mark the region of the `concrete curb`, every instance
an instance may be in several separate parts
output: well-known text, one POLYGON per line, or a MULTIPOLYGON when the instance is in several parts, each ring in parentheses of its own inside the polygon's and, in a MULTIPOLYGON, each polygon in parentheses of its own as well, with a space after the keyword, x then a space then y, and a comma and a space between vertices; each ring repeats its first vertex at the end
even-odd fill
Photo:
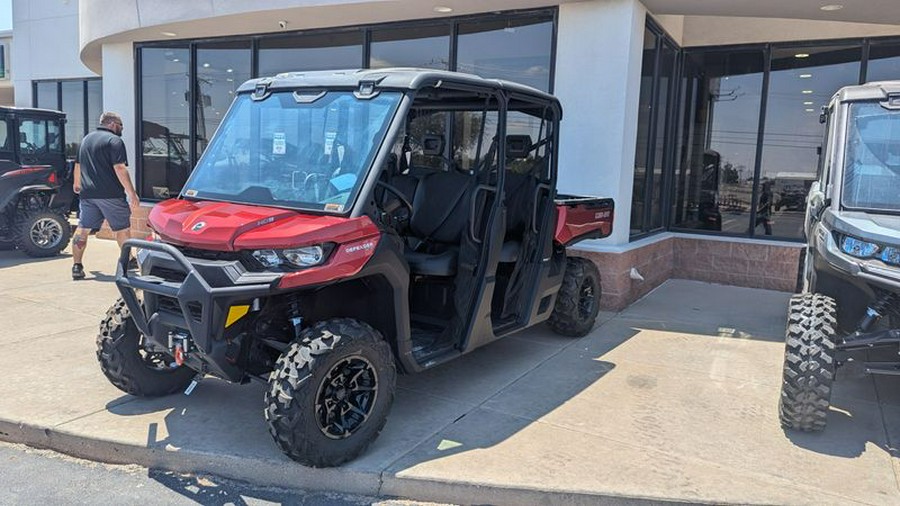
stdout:
POLYGON ((75 457, 97 462, 120 465, 134 465, 179 473, 210 474, 255 485, 323 492, 335 492, 380 497, 400 497, 418 500, 465 504, 519 505, 528 504, 563 505, 627 505, 676 504, 678 499, 631 498, 560 490, 544 490, 504 487, 496 485, 438 480, 405 478, 382 473, 360 471, 347 467, 318 469, 290 463, 260 459, 249 460, 239 457, 191 451, 143 447, 109 440, 88 438, 53 428, 0 419, 0 440, 58 452, 75 457))
POLYGON ((144 467, 182 473, 206 473, 263 486, 321 491, 331 491, 362 495, 379 496, 382 476, 378 473, 356 471, 348 467, 319 469, 305 467, 301 465, 260 459, 249 460, 240 457, 181 450, 169 450, 162 448, 150 448, 113 441, 83 437, 56 429, 0 419, 0 438, 6 442, 22 444, 36 448, 52 450, 75 457, 98 462, 123 465, 136 464, 144 467))

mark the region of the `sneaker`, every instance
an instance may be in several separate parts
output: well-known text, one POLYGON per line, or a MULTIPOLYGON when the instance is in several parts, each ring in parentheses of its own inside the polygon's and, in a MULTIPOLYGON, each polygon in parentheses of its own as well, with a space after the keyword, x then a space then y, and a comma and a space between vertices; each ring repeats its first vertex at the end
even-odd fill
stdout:
POLYGON ((85 272, 82 263, 75 263, 72 268, 72 280, 80 280, 85 278, 85 272))

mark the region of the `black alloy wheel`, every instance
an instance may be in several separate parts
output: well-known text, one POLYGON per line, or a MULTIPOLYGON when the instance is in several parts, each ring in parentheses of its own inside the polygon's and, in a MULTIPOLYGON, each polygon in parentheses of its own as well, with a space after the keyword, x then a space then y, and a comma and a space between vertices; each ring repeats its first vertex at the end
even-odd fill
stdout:
POLYGON ((324 377, 318 389, 316 400, 316 417, 319 428, 327 437, 334 439, 344 439, 355 433, 369 417, 377 400, 378 374, 373 365, 362 356, 352 356, 344 359, 334 365, 324 377))

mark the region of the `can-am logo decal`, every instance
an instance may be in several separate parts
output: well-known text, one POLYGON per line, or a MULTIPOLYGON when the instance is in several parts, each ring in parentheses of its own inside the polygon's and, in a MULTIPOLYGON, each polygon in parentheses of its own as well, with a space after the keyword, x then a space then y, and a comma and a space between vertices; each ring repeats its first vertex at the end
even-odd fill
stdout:
POLYGON ((604 219, 609 218, 611 212, 607 211, 602 211, 600 212, 595 213, 595 219, 604 219))
POLYGON ((369 241, 364 243, 356 245, 345 247, 345 253, 350 254, 357 252, 371 249, 375 247, 375 241, 369 241))
POLYGON ((192 231, 197 232, 204 228, 206 226, 206 222, 200 221, 193 225, 191 229, 192 231))

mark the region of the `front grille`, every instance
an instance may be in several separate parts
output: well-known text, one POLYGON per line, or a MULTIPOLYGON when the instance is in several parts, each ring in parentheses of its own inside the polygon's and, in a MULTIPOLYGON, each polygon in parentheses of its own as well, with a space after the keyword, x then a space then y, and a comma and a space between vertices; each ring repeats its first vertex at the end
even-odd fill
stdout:
MULTIPOLYGON (((179 314, 181 314, 181 309, 177 299, 165 296, 158 296, 158 306, 159 310, 179 314)), ((202 319, 202 306, 198 303, 192 302, 188 304, 188 309, 192 320, 199 323, 202 319)))
POLYGON ((150 275, 158 277, 168 282, 180 283, 184 282, 186 275, 182 270, 172 269, 156 266, 151 269, 150 275))

